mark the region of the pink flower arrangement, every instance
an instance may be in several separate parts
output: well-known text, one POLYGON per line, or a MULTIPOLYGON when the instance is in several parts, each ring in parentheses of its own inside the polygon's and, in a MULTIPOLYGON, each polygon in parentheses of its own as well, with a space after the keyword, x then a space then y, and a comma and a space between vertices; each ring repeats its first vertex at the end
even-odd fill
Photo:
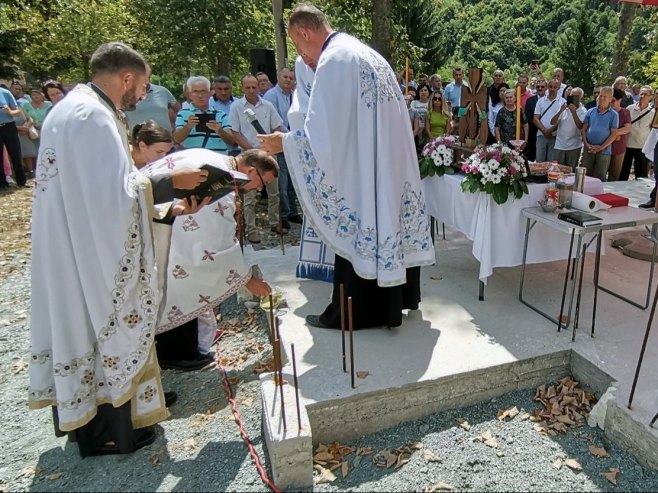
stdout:
POLYGON ((440 136, 425 145, 421 154, 421 158, 419 162, 421 179, 430 176, 442 176, 445 174, 453 174, 455 171, 452 165, 454 161, 454 147, 458 141, 456 137, 452 136, 440 136))
POLYGON ((463 191, 473 193, 481 191, 492 194, 495 202, 502 205, 508 200, 510 193, 516 198, 521 198, 524 194, 528 194, 527 184, 524 179, 526 176, 524 159, 520 154, 506 145, 496 144, 489 146, 478 146, 462 165, 460 170, 467 175, 462 182, 461 187, 463 191))

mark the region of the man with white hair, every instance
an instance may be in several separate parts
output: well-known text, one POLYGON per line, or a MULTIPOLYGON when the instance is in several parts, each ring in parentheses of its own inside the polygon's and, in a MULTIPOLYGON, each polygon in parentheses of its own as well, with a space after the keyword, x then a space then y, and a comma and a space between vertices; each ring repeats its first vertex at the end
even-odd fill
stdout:
POLYGON ((651 107, 650 103, 653 97, 653 89, 649 86, 644 86, 640 88, 640 98, 639 102, 629 107, 631 122, 631 131, 628 137, 627 143, 627 147, 623 162, 619 180, 623 181, 627 181, 630 175, 631 168, 634 169, 635 178, 648 176, 648 161, 642 149, 651 131, 653 121, 656 109, 651 107))
POLYGON ((175 142, 186 148, 205 148, 223 154, 227 154, 229 145, 235 144, 228 116, 222 110, 217 111, 210 107, 209 103, 210 91, 210 81, 204 76, 193 76, 187 79, 186 85, 190 101, 188 106, 179 110, 176 119, 176 129, 173 136, 175 142), (209 117, 203 115, 211 115, 209 117))
POLYGON ((621 101, 621 107, 626 108, 634 103, 634 101, 631 93, 627 90, 628 84, 627 78, 623 76, 618 76, 615 80, 613 85, 613 89, 618 89, 624 92, 625 95, 621 101))

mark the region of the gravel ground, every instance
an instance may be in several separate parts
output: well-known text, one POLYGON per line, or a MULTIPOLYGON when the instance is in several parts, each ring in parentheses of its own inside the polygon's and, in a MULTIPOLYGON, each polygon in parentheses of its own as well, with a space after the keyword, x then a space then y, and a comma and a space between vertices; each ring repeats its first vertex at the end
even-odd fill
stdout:
MULTIPOLYGON (((0 434, 0 491, 267 491, 242 440, 223 387, 222 376, 217 368, 194 372, 163 371, 164 388, 178 392, 179 401, 171 408, 172 416, 158 427, 159 435, 155 443, 127 456, 110 456, 80 459, 75 445, 53 435, 50 410, 27 411, 27 364, 29 352, 29 215, 31 197, 28 190, 0 194, 0 215, 16 227, 0 226, 0 412, 4 419, 0 434)), ((533 430, 532 423, 517 416, 505 423, 496 419, 497 410, 517 406, 530 412, 539 405, 532 401, 534 390, 515 392, 471 407, 435 414, 343 445, 372 448, 372 454, 346 457, 350 468, 346 478, 336 469, 336 481, 315 485, 315 491, 438 491, 446 489, 469 491, 658 491, 658 473, 642 469, 633 458, 608 441, 601 431, 584 426, 552 438, 533 430), (409 457, 409 462, 397 469, 376 467, 372 460, 382 449, 393 449, 420 442, 409 457), (564 465, 557 469, 554 461, 576 458, 583 467, 579 473, 564 465), (491 448, 476 438, 489 430, 499 446, 491 448), (602 447, 610 454, 608 458, 597 458, 588 451, 590 444, 602 447), (617 487, 600 475, 612 468, 618 468, 617 487), (456 423, 462 417, 473 426, 467 431, 456 423)), ((233 298, 221 306, 222 323, 226 331, 219 344, 221 362, 225 364, 244 426, 269 474, 261 433, 260 392, 257 373, 271 358, 263 312, 250 312, 233 298)), ((260 248, 279 248, 279 237, 264 232, 260 248)), ((283 239, 288 245, 298 238, 299 226, 293 225, 293 231, 283 239)))

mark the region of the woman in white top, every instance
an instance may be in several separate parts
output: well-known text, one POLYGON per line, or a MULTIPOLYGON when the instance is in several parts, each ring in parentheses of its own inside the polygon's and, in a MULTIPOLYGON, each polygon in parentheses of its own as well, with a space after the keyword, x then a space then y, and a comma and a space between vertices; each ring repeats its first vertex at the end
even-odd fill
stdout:
POLYGON ((499 96, 499 101, 493 106, 491 99, 489 100, 488 125, 489 131, 491 136, 489 140, 491 143, 495 142, 495 124, 496 118, 500 109, 504 107, 503 100, 504 102, 505 93, 509 88, 508 83, 502 83, 498 90, 499 96))
POLYGON ((430 88, 427 84, 420 84, 417 89, 416 98, 410 105, 410 109, 415 111, 416 115, 414 119, 413 129, 416 140, 417 149, 421 151, 426 142, 425 131, 424 133, 426 115, 429 108, 430 101, 429 98, 431 93, 430 88))

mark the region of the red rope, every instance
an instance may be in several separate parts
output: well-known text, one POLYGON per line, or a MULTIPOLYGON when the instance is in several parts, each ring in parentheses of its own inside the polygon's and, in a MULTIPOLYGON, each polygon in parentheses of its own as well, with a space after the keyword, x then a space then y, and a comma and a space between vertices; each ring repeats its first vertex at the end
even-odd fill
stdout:
POLYGON ((265 469, 261 463, 257 452, 254 448, 248 435, 244 427, 245 426, 236 403, 233 397, 233 393, 229 383, 226 371, 224 367, 221 363, 221 352, 218 344, 217 347, 217 364, 222 376, 222 381, 227 398, 230 405, 241 435, 246 446, 255 464, 262 481, 266 485, 275 493, 279 493, 283 490, 277 488, 267 475, 265 469))

